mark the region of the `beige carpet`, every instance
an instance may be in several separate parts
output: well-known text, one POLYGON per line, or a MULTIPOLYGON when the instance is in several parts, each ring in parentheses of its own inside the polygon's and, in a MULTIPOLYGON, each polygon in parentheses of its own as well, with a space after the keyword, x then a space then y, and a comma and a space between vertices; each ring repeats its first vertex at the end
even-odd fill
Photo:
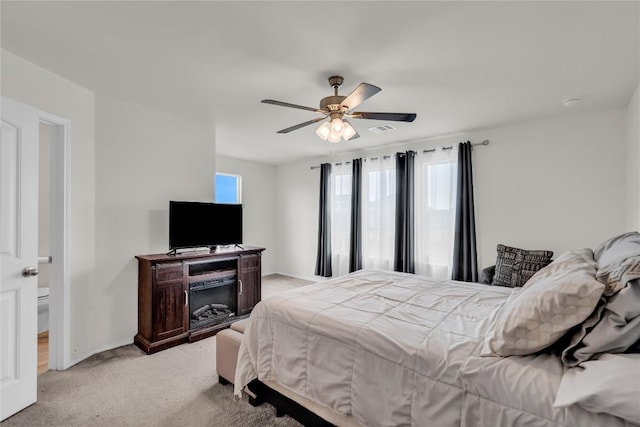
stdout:
MULTIPOLYGON (((255 408, 248 404, 246 398, 238 401, 233 397, 233 385, 223 386, 218 383, 215 367, 215 336, 194 343, 181 345, 152 355, 147 355, 132 344, 97 354, 65 371, 48 371, 38 377, 38 402, 1 423, 2 426, 222 426, 300 426, 297 422, 289 417, 275 418, 275 409, 267 403, 255 408)), ((302 280, 273 275, 263 278, 263 291, 269 295, 309 283, 302 280)))

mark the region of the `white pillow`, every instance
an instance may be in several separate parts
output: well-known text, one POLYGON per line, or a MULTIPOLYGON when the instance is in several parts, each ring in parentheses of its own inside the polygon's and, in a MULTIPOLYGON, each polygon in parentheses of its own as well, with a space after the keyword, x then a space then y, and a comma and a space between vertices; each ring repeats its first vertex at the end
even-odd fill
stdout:
POLYGON ((604 290, 604 285, 595 279, 596 265, 591 249, 586 248, 564 253, 558 259, 537 272, 524 286, 519 292, 514 292, 503 306, 494 313, 481 350, 481 356, 495 356, 528 355, 550 346, 574 326, 582 322, 591 314, 604 290))
POLYGON ((607 413, 624 419, 633 423, 640 424, 640 354, 603 354, 599 359, 583 362, 577 367, 568 369, 563 375, 553 407, 558 408, 565 407, 576 404, 591 412, 598 413, 607 413))

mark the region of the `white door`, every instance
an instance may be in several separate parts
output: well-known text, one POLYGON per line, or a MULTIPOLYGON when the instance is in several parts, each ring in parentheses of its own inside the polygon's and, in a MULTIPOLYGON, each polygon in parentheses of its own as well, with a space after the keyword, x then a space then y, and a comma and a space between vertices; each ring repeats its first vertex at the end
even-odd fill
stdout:
POLYGON ((37 277, 37 223, 38 207, 37 203, 39 114, 36 109, 2 97, 1 104, 0 176, 0 280, 0 420, 3 420, 36 401, 37 395, 37 277))

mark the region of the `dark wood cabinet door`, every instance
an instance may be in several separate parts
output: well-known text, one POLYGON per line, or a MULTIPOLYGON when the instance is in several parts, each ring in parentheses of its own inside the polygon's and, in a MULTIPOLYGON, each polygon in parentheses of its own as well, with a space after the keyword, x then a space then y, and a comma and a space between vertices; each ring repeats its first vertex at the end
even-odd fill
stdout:
POLYGON ((169 282, 157 285, 153 292, 153 300, 154 314, 153 312, 154 339, 158 341, 184 333, 188 330, 187 320, 186 295, 182 280, 179 281, 169 282))
POLYGON ((250 255, 242 255, 239 260, 238 289, 238 315, 242 315, 249 314, 253 308, 261 299, 261 266, 259 253, 250 255))

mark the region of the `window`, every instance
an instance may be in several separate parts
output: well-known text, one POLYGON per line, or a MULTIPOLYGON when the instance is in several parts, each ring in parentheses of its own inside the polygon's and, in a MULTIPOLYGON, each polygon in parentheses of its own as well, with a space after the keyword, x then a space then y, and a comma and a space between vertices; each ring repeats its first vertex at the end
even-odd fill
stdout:
POLYGON ((351 175, 346 173, 344 174, 335 176, 335 183, 334 187, 336 196, 351 196, 351 175))
POLYGON ((362 189, 363 193, 362 204, 362 238, 363 268, 371 268, 393 270, 393 262, 395 221, 395 159, 391 157, 386 159, 367 159, 363 165, 363 176, 362 189))
POLYGON ((223 173, 216 173, 215 178, 215 203, 239 204, 242 203, 242 199, 241 195, 242 191, 242 177, 238 175, 227 174, 223 173))
POLYGON ((335 247, 337 253, 349 254, 350 225, 351 217, 350 218, 351 206, 351 175, 344 174, 334 176, 334 191, 332 203, 332 230, 336 238, 336 242, 341 243, 335 247))
POLYGON ((416 158, 415 219, 415 233, 416 246, 415 261, 416 273, 442 279, 451 278, 451 270, 455 224, 455 212, 457 169, 457 153, 453 150, 439 151, 431 153, 416 158))
POLYGON ((454 209, 453 203, 455 196, 453 192, 455 188, 454 182, 456 177, 454 176, 456 164, 450 161, 436 164, 432 164, 424 163, 425 171, 423 184, 427 191, 427 205, 430 210, 446 211, 454 209))
POLYGON ((334 276, 340 276, 348 273, 351 219, 351 163, 343 163, 332 166, 331 216, 332 248, 332 268, 334 276))
MULTIPOLYGON (((417 157, 415 165, 415 273, 446 280, 451 276, 456 200, 457 164, 457 150, 441 150, 417 157)), ((362 256, 363 268, 393 270, 394 264, 396 185, 395 157, 368 158, 363 164, 362 177, 362 256)), ((348 273, 351 219, 351 167, 346 163, 333 165, 331 177, 331 189, 332 265, 334 278, 348 273)))

